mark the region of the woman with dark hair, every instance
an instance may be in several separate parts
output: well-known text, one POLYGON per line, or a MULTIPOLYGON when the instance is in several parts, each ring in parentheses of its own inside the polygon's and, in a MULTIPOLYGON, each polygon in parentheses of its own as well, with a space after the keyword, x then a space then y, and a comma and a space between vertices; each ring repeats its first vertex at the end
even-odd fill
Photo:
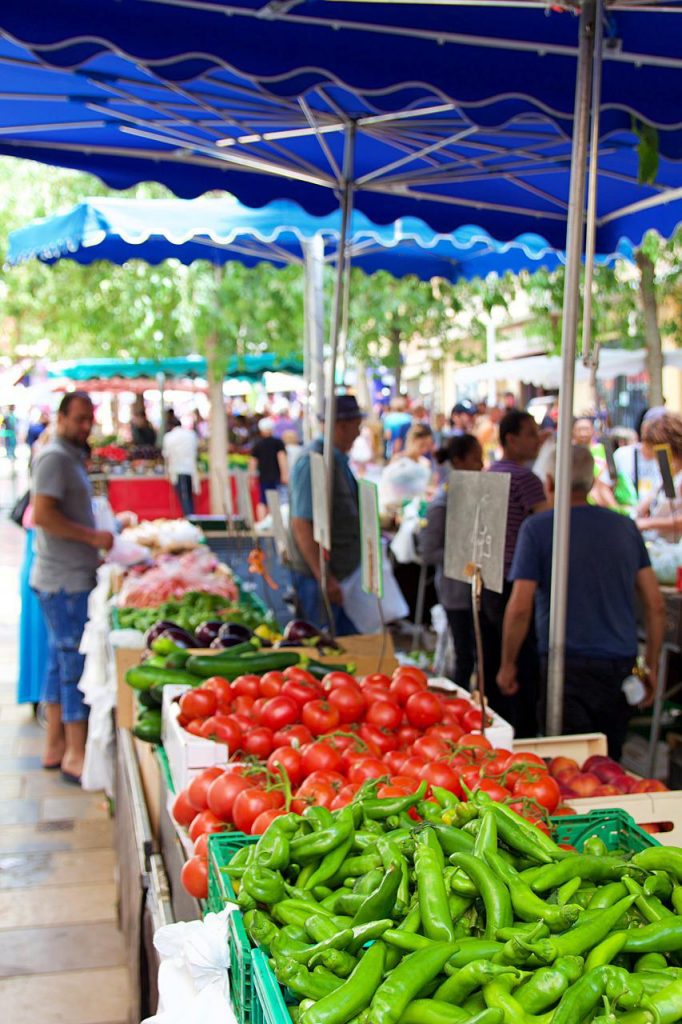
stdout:
POLYGON ((646 514, 637 518, 637 526, 651 537, 655 535, 670 540, 677 540, 682 534, 682 417, 677 412, 661 411, 656 415, 648 414, 642 425, 642 449, 648 458, 654 458, 659 446, 668 446, 671 462, 671 468, 676 496, 673 500, 667 498, 661 485, 653 496, 646 514))
MULTIPOLYGON (((426 524, 418 535, 418 548, 423 561, 436 566, 436 588, 440 602, 447 614, 455 650, 455 662, 454 682, 466 690, 470 690, 470 682, 475 663, 475 643, 470 584, 445 577, 443 569, 445 538, 445 526, 448 482, 439 490, 428 508, 426 524)), ((472 434, 461 434, 450 438, 446 445, 436 453, 436 461, 453 469, 478 472, 484 467, 480 442, 472 434)))

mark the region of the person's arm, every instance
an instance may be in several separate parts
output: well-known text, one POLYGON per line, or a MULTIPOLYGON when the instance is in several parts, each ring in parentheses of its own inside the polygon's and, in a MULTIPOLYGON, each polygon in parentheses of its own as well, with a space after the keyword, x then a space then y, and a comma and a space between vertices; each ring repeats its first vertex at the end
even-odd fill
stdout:
POLYGON ((258 463, 257 459, 250 455, 248 465, 248 471, 251 476, 258 476, 258 463))
POLYGON ((514 583, 509 601, 506 608, 503 622, 501 663, 496 682, 503 694, 512 695, 518 692, 519 686, 516 676, 516 664, 521 647, 528 633, 532 619, 534 607, 534 598, 537 585, 533 580, 517 579, 514 583))
POLYGON ((288 482, 288 463, 286 450, 284 447, 277 452, 277 459, 280 475, 280 481, 282 485, 286 485, 288 482))
POLYGON ((649 691, 647 697, 643 702, 643 706, 648 706, 653 703, 658 679, 658 667, 661 648, 665 632, 666 612, 664 599, 652 567, 646 567, 639 570, 636 577, 636 587, 644 608, 646 640, 646 655, 647 675, 645 682, 649 691))
POLYGON ((110 550, 113 544, 113 536, 110 532, 97 530, 81 525, 66 517, 60 508, 58 499, 44 494, 35 494, 33 501, 33 516, 34 524, 52 535, 61 539, 84 543, 96 549, 110 550))
POLYGON ((682 515, 676 511, 667 515, 658 515, 652 518, 646 517, 637 517, 636 524, 641 531, 654 530, 663 534, 672 534, 678 537, 682 534, 682 515))
POLYGON ((431 565, 442 565, 444 557, 446 505, 439 502, 430 506, 427 511, 426 525, 416 533, 415 538, 418 551, 420 556, 425 563, 431 565))
MULTIPOLYGON (((293 516, 291 522, 291 527, 293 536, 299 551, 314 578, 320 583, 320 547, 314 539, 312 521, 301 517, 293 516)), ((343 603, 343 596, 340 584, 331 574, 327 574, 327 592, 330 602, 339 605, 343 603)))

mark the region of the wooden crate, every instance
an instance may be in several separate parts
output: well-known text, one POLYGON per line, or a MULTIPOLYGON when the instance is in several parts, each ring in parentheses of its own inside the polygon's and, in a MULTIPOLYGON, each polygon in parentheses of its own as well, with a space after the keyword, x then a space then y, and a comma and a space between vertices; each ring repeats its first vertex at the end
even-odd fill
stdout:
POLYGON ((117 700, 116 715, 117 725, 121 728, 132 728, 136 720, 135 691, 125 683, 125 675, 129 668, 135 667, 140 663, 143 652, 141 649, 115 648, 115 655, 117 686, 117 700))
POLYGON ((133 743, 138 764, 148 813, 154 837, 158 840, 161 805, 161 769, 152 744, 134 738, 133 743))
POLYGON ((580 799, 567 799, 566 803, 580 814, 585 814, 592 810, 600 810, 618 808, 630 814, 637 825, 654 825, 661 829, 654 837, 663 845, 682 846, 682 790, 657 793, 628 794, 580 799))
POLYGON ((513 750, 532 752, 544 758, 550 758, 561 756, 572 758, 582 765, 587 758, 594 755, 607 755, 607 743, 606 736, 601 733, 592 733, 527 739, 515 739, 513 743, 513 750))

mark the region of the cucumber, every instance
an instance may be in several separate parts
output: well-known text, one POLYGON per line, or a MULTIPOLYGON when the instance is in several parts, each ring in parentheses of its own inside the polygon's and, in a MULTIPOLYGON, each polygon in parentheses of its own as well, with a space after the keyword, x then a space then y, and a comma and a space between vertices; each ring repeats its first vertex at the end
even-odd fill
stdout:
POLYGON ((294 652, 276 651, 270 652, 257 652, 229 658, 221 654, 216 656, 204 655, 191 656, 187 663, 187 670, 205 679, 216 674, 230 681, 241 675, 253 673, 259 675, 272 670, 280 670, 300 663, 300 656, 294 652))
POLYGON ((200 685, 197 677, 188 672, 176 669, 161 668, 143 663, 128 670, 125 675, 125 680, 127 684, 138 691, 147 690, 151 688, 174 684, 194 686, 200 685))
POLYGON ((161 739, 161 711, 158 709, 146 709, 139 717, 132 730, 134 736, 143 741, 158 744, 161 739))

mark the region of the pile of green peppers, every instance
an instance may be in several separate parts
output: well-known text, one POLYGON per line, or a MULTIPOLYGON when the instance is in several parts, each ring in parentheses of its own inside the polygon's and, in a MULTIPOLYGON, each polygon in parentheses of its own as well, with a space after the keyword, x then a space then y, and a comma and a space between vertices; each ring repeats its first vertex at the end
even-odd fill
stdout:
POLYGON ((460 827, 442 823, 442 808, 424 801, 423 788, 410 796, 380 799, 370 784, 348 806, 334 813, 317 806, 276 818, 257 843, 242 848, 225 869, 234 886, 249 937, 266 952, 278 981, 286 990, 293 1024, 625 1024, 675 1024, 682 1016, 682 850, 654 846, 637 853, 608 851, 601 839, 590 837, 581 853, 560 848, 553 840, 505 806, 479 792, 467 803, 466 822, 460 827), (409 812, 419 807, 420 821, 409 812))

